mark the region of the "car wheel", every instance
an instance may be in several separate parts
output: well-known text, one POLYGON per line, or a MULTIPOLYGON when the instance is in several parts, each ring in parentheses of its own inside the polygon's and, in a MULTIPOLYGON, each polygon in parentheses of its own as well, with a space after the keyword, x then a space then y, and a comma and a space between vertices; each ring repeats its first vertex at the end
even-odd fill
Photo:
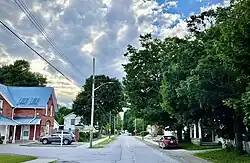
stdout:
POLYGON ((47 139, 43 139, 42 143, 44 144, 48 144, 48 140, 47 139))
POLYGON ((68 139, 64 139, 63 142, 64 145, 68 145, 69 144, 69 140, 68 139))
POLYGON ((165 144, 162 142, 160 142, 160 148, 165 148, 165 144))

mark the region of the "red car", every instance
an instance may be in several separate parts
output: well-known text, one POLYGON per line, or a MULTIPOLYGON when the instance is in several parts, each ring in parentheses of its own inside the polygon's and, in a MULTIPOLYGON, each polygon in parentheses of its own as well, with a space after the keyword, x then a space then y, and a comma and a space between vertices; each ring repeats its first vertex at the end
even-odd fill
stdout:
POLYGON ((161 148, 177 148, 178 146, 178 139, 177 141, 176 137, 172 136, 164 136, 160 139, 159 146, 161 148))

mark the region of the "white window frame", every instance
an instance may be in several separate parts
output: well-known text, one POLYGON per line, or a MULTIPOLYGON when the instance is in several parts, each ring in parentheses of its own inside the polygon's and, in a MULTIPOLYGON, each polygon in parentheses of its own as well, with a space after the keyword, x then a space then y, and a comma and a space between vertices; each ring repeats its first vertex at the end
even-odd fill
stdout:
POLYGON ((48 112, 48 106, 47 104, 46 109, 45 115, 47 116, 48 112))
POLYGON ((3 110, 3 100, 0 100, 0 114, 2 114, 3 110))
POLYGON ((52 118, 53 114, 53 105, 51 105, 50 110, 50 115, 52 118))

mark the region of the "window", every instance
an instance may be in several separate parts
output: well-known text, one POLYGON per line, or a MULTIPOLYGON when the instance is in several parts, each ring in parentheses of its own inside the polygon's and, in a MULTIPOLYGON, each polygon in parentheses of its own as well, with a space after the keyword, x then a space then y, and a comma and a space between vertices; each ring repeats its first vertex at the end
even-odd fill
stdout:
POLYGON ((53 105, 51 105, 50 110, 50 115, 52 118, 53 114, 53 105))
POLYGON ((37 104, 39 102, 39 98, 32 98, 30 102, 30 104, 37 104))
POLYGON ((71 125, 75 125, 75 119, 71 119, 71 125))
POLYGON ((3 100, 0 100, 0 114, 2 114, 3 108, 3 100))

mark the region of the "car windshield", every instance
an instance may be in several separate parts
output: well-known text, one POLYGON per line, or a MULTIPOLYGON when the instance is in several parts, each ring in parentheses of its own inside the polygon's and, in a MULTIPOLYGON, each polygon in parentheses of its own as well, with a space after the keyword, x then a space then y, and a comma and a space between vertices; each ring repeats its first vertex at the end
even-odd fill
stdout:
POLYGON ((164 136, 164 139, 169 140, 174 140, 177 139, 173 136, 164 136))

